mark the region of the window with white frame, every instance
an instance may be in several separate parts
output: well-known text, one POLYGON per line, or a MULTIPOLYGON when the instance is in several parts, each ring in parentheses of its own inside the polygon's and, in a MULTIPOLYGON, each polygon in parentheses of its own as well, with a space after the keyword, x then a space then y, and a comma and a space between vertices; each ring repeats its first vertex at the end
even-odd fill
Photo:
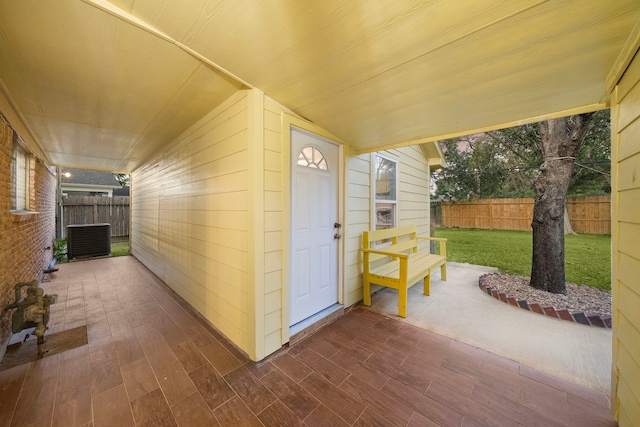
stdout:
POLYGON ((397 161, 387 157, 384 157, 376 153, 374 157, 373 187, 374 189, 374 207, 373 207, 375 226, 376 229, 383 229, 395 227, 397 224, 397 204, 398 200, 397 189, 397 176, 398 174, 397 161))
POLYGON ((22 147, 19 143, 15 134, 14 135, 12 147, 11 176, 11 205, 10 209, 13 211, 21 211, 28 210, 29 206, 28 205, 29 199, 28 195, 29 183, 29 160, 27 152, 22 147))

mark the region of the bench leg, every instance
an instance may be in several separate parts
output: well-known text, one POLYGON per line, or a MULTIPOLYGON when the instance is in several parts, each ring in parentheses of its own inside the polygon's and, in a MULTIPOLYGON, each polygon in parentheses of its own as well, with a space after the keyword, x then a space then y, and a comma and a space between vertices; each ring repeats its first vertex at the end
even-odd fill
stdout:
POLYGON ((423 293, 424 295, 429 296, 430 294, 430 274, 426 275, 423 280, 424 282, 424 289, 423 293))
POLYGON ((446 261, 441 267, 441 280, 445 281, 447 280, 446 275, 446 261))
POLYGON ((370 307, 371 305, 371 299, 370 282, 367 280, 363 280, 363 304, 370 307))
POLYGON ((398 313, 399 317, 406 318, 407 306, 407 287, 403 287, 401 286, 398 290, 398 313))

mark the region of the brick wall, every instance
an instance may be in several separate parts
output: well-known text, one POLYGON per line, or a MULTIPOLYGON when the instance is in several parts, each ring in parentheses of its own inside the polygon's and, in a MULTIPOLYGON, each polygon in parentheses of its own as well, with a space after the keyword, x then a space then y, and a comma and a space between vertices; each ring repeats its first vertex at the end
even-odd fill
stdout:
POLYGON ((52 259, 52 248, 55 235, 56 181, 53 167, 50 169, 41 161, 30 155, 30 168, 29 209, 38 213, 34 215, 21 216, 10 213, 10 171, 13 131, 9 125, 0 120, 0 313, 0 358, 4 353, 10 334, 11 320, 10 313, 3 310, 5 305, 14 301, 14 285, 19 282, 25 282, 41 278, 43 269, 52 259))

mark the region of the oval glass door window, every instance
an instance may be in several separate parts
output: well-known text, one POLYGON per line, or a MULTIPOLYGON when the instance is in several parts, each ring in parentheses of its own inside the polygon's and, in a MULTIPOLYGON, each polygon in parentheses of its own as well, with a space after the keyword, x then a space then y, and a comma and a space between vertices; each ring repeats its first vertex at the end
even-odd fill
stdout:
POLYGON ((323 170, 328 170, 328 166, 325 158, 321 151, 317 148, 312 146, 307 146, 300 151, 298 156, 297 165, 307 167, 323 170))

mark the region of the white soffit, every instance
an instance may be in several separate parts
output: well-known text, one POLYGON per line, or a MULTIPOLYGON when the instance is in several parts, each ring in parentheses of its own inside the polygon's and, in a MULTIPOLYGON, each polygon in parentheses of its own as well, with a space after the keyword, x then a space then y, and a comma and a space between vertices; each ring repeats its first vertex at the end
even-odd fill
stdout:
POLYGON ((72 0, 58 0, 54 2, 28 1, 0 3, 0 79, 52 163, 63 166, 121 171, 130 171, 237 90, 242 85, 166 41, 85 3, 72 0))

